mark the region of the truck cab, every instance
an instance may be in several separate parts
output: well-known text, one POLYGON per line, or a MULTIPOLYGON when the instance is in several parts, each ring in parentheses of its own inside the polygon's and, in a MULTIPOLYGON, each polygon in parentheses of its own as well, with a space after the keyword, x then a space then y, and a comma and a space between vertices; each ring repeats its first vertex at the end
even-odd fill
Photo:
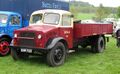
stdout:
POLYGON ((3 56, 9 53, 9 48, 8 47, 10 44, 12 40, 14 31, 15 30, 20 28, 24 26, 23 25, 22 17, 19 13, 4 11, 0 11, 0 54, 3 56))
MULTIPOLYGON (((32 16, 31 14, 30 23, 30 27, 28 27, 28 30, 31 26, 31 28, 34 27, 38 27, 39 31, 41 31, 43 34, 43 36, 41 35, 42 38, 45 34, 47 37, 48 38, 44 38, 45 40, 46 41, 42 43, 46 43, 44 44, 42 44, 42 48, 45 48, 45 45, 48 46, 46 45, 47 41, 49 41, 51 39, 59 37, 63 37, 66 41, 68 41, 69 44, 68 45, 69 48, 72 48, 73 42, 72 43, 73 35, 73 18, 71 13, 67 11, 62 10, 46 9, 44 10, 40 10, 33 12, 32 16), (43 16, 43 18, 41 17, 43 16), (42 18, 42 21, 41 19, 42 18), (41 29, 42 28, 44 29, 41 29)), ((37 28, 36 29, 37 31, 37 28)))
POLYGON ((13 31, 22 27, 23 26, 22 21, 22 16, 20 14, 12 12, 0 11, 0 27, 1 31, 0 29, 1 33, 5 33, 9 35, 11 37, 13 37, 13 31))
POLYGON ((11 50, 11 53, 14 60, 15 60, 21 57, 22 56, 26 57, 27 56, 23 54, 27 54, 28 57, 31 54, 45 54, 48 56, 46 57, 49 65, 54 66, 58 66, 64 63, 64 62, 66 55, 67 51, 68 48, 72 48, 73 44, 73 18, 71 13, 67 11, 63 10, 45 9, 44 10, 40 10, 33 12, 30 19, 29 26, 24 28, 19 29, 14 31, 14 35, 13 46, 10 46, 11 50), (54 58, 54 59, 51 58, 55 57, 54 58), (54 64, 53 62, 54 60, 54 64), (44 18, 41 18, 42 17, 44 18), (52 54, 53 53, 55 54, 52 54))

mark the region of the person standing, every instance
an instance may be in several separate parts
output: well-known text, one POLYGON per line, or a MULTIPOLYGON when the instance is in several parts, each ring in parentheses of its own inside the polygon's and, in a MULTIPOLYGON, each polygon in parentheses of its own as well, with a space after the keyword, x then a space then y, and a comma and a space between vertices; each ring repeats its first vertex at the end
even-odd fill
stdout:
POLYGON ((120 47, 120 31, 119 29, 116 33, 116 38, 117 44, 116 42, 117 47, 120 47))

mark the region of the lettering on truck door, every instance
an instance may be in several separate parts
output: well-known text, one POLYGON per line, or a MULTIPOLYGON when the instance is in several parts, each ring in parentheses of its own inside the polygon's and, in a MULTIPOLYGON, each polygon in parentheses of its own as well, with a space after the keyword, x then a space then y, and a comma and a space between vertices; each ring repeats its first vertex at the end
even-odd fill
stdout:
POLYGON ((62 20, 61 24, 60 33, 62 36, 63 37, 66 39, 69 44, 68 44, 71 48, 73 45, 73 22, 71 16, 72 15, 66 15, 66 14, 62 16, 62 20))

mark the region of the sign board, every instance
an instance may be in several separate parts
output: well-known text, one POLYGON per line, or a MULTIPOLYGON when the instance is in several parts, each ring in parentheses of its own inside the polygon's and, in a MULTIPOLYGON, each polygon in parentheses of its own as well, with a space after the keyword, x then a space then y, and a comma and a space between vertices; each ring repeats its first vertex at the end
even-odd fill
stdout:
POLYGON ((24 18, 25 19, 29 19, 32 12, 37 10, 44 9, 60 9, 69 11, 69 2, 66 2, 63 0, 64 1, 60 0, 0 0, 0 11, 11 11, 20 13, 24 18))

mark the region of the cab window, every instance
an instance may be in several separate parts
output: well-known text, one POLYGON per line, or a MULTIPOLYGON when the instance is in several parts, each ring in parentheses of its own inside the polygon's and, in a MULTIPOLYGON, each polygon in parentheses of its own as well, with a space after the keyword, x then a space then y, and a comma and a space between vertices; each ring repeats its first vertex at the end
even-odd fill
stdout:
POLYGON ((15 15, 13 16, 11 16, 10 23, 10 25, 20 25, 20 17, 15 15))
POLYGON ((59 24, 60 15, 56 13, 45 13, 43 22, 46 24, 52 24, 56 25, 59 24))
POLYGON ((62 26, 71 26, 71 19, 70 15, 63 15, 62 24, 62 26))
POLYGON ((0 15, 0 22, 1 24, 0 25, 7 24, 8 16, 9 15, 1 14, 0 15))
POLYGON ((33 24, 34 24, 42 22, 42 14, 36 14, 32 15, 32 16, 30 20, 30 23, 33 24))

